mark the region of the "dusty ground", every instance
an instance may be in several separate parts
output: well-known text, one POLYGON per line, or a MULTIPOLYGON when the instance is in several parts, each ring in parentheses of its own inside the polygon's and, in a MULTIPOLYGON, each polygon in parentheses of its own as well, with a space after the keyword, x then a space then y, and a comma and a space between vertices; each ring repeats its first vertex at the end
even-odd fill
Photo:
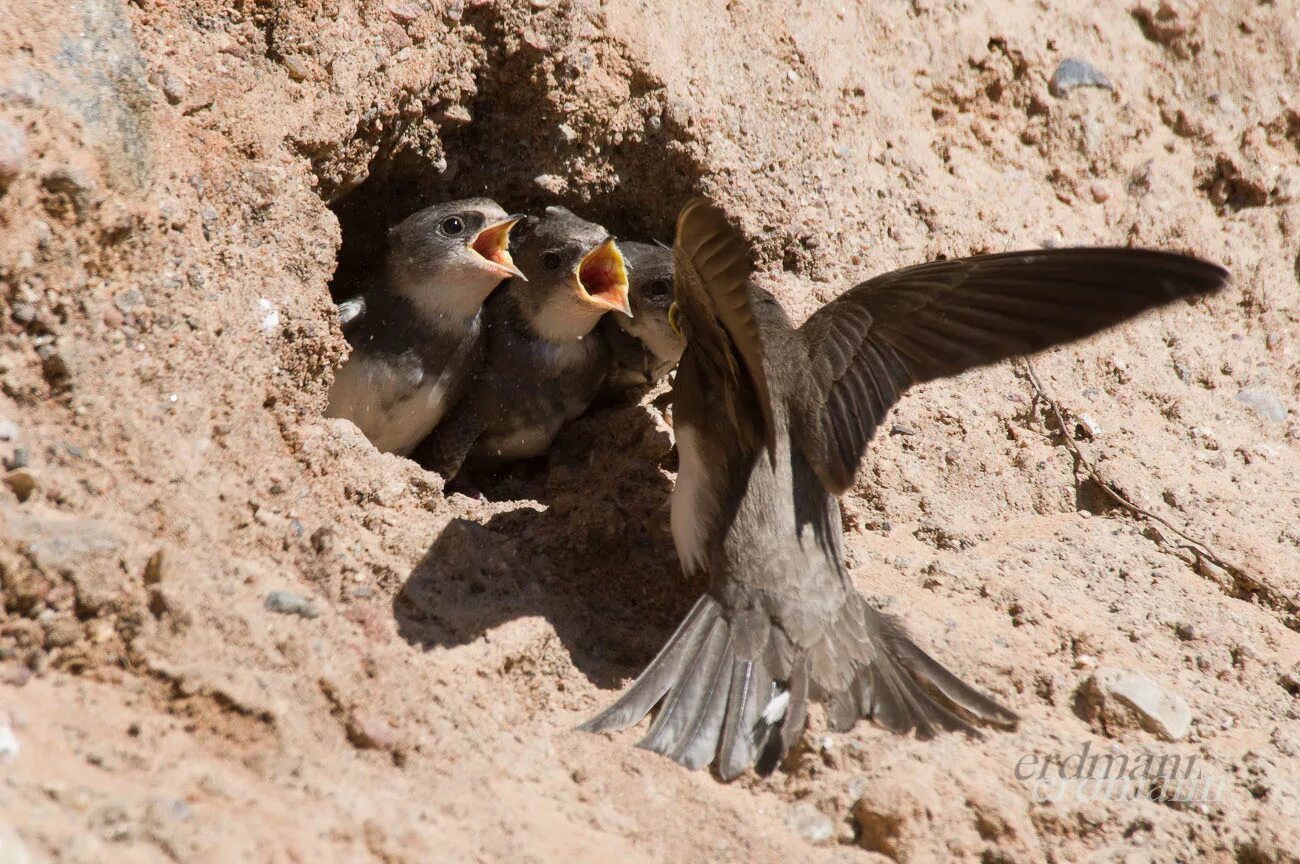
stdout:
POLYGON ((0 494, 0 858, 3 862, 665 860, 1295 861, 1300 810, 1300 104, 1300 23, 1295 2, 1128 2, 1097 9, 1051 0, 979 4, 686 3, 444 0, 217 2, 15 0, 0 18, 0 453, 8 470, 0 494), (674 211, 694 189, 719 197, 760 246, 765 281, 800 315, 870 273, 939 256, 1062 243, 1133 243, 1194 251, 1227 264, 1236 277, 1227 291, 1037 360, 1044 389, 1099 430, 1079 446, 1131 500, 1207 545, 1242 576, 1195 560, 1173 533, 1112 504, 1081 474, 1023 373, 1010 364, 919 389, 900 405, 844 508, 855 578, 867 595, 905 616, 923 645, 1025 717, 1019 732, 916 743, 863 724, 843 736, 811 728, 800 751, 776 775, 723 785, 631 747, 635 735, 583 736, 569 730, 626 685, 699 591, 679 577, 663 507, 674 467, 666 431, 643 406, 610 406, 567 432, 551 458, 493 484, 485 500, 443 495, 439 476, 372 449, 348 423, 320 419, 332 368, 345 353, 329 294, 371 263, 381 228, 427 200, 488 192, 513 210, 560 201, 628 236, 668 238, 674 211), (1013 771, 1023 756, 1074 753, 1086 741, 1096 750, 1195 756, 1226 791, 1218 803, 1037 801, 1013 771), (1122 710, 1094 711, 1086 683, 1097 666, 1140 672, 1191 707, 1192 729, 1179 743, 1162 741, 1122 710), (1086 57, 1116 85, 1051 96, 1047 79, 1065 56, 1086 57), (266 609, 273 590, 309 600, 313 618, 266 609))

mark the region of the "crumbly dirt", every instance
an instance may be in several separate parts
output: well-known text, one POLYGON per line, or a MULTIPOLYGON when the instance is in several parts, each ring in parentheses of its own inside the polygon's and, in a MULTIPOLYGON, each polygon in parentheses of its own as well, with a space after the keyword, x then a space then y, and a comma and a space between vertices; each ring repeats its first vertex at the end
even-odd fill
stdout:
POLYGON ((631 0, 302 0, 292 3, 142 0, 14 0, 0 18, 0 570, 0 860, 7 862, 744 860, 749 861, 1297 861, 1300 785, 1300 23, 1294 2, 997 3, 648 3, 631 0), (664 508, 676 466, 656 405, 605 405, 563 433, 553 453, 463 496, 411 461, 377 453, 348 422, 321 419, 332 370, 347 353, 330 303, 374 258, 385 227, 425 202, 488 193, 513 211, 560 202, 628 237, 669 240, 674 212, 693 191, 715 195, 755 241, 765 283, 799 316, 876 271, 944 256, 1056 244, 1125 243, 1193 251, 1232 269, 1230 289, 1036 359, 1036 372, 1097 471, 1135 503, 1205 544, 1228 569, 1196 556, 1176 534, 1117 505, 1083 476, 1022 368, 1010 363, 919 388, 900 403, 843 506, 853 578, 873 601, 905 616, 921 645, 1024 716, 1018 732, 910 741, 865 724, 830 735, 818 719, 779 772, 726 785, 634 748, 635 732, 593 737, 571 731, 647 663, 701 588, 679 575, 664 508), (1074 752, 1086 741, 1094 751, 1194 755, 1225 790, 1218 802, 1035 801, 1018 760, 1074 752), (1139 673, 1188 703, 1193 721, 1184 741, 1165 742, 1115 705, 1098 709, 1087 681, 1098 667, 1139 673), (1059 61, 1084 57, 1115 84, 1052 96, 1047 83, 1059 61), (295 594, 301 615, 266 608, 272 591, 295 594))

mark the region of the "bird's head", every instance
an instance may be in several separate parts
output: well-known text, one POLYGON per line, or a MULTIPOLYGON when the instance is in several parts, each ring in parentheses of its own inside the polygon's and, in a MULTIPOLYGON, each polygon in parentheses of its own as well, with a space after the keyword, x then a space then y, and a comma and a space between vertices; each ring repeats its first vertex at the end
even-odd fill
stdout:
POLYGON ((434 206, 415 213, 389 231, 388 270, 392 286, 422 309, 443 318, 463 318, 473 315, 493 289, 503 280, 512 277, 526 278, 514 262, 509 249, 511 231, 522 219, 522 215, 509 215, 495 202, 488 199, 467 199, 434 206))
POLYGON ((530 224, 521 236, 516 258, 531 282, 515 292, 532 327, 544 338, 559 340, 582 338, 592 330, 601 316, 612 311, 631 318, 633 311, 629 302, 627 265, 617 243, 603 227, 582 219, 561 207, 549 207, 542 218, 530 224))

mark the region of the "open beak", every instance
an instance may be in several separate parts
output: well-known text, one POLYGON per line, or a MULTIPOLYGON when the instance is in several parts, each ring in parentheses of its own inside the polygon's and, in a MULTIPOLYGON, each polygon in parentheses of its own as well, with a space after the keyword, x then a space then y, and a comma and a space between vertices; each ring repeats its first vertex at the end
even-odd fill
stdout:
POLYGON ((585 297, 596 304, 605 308, 619 311, 630 318, 632 314, 628 294, 628 282, 625 261, 612 236, 587 254, 580 263, 576 273, 577 282, 585 297))
POLYGON ((478 232, 470 243, 470 248, 494 268, 500 271, 503 275, 517 277, 527 282, 527 278, 514 263, 508 250, 510 232, 513 227, 525 217, 521 215, 512 215, 505 220, 487 226, 478 232))

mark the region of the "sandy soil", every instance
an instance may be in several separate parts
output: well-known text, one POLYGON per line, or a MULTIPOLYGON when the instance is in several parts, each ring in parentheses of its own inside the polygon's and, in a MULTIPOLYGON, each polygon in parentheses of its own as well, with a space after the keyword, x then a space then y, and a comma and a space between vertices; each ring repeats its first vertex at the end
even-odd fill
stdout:
POLYGON ((0 495, 0 860, 5 862, 746 860, 751 861, 1296 861, 1300 806, 1300 116, 1300 19, 1295 2, 998 3, 649 3, 630 0, 302 0, 298 3, 15 0, 0 18, 0 449, 6 469, 0 495), (1203 543, 1227 569, 1197 556, 1174 531, 1113 503, 1083 474, 1021 366, 1009 364, 920 388, 901 403, 843 508, 855 581, 877 603, 904 614, 922 645, 1024 716, 1018 732, 912 742, 865 724, 829 735, 818 719, 779 772, 726 785, 631 747, 636 735, 580 736, 571 727, 609 700, 651 656, 701 588, 679 576, 664 507, 675 469, 668 434, 652 405, 608 405, 566 431, 553 453, 466 498, 411 461, 376 453, 349 423, 320 419, 332 370, 346 353, 330 299, 373 260, 382 229, 423 202, 486 192, 514 211, 559 201, 629 237, 668 239, 674 212, 693 190, 718 197, 759 245, 764 281, 800 316, 871 273, 936 257, 1054 244, 1129 243, 1195 251, 1232 269, 1230 289, 1037 359, 1036 372, 1097 472, 1137 505, 1203 543), (1036 800, 1019 760, 1074 753, 1087 741, 1094 752, 1194 756, 1224 791, 1217 802, 1036 800), (1145 693, 1190 709, 1191 727, 1178 742, 1089 682, 1104 668, 1145 676, 1145 693), (1064 57, 1086 58, 1115 85, 1051 95, 1048 80, 1064 57), (293 615, 266 608, 277 590, 303 601, 293 615))

